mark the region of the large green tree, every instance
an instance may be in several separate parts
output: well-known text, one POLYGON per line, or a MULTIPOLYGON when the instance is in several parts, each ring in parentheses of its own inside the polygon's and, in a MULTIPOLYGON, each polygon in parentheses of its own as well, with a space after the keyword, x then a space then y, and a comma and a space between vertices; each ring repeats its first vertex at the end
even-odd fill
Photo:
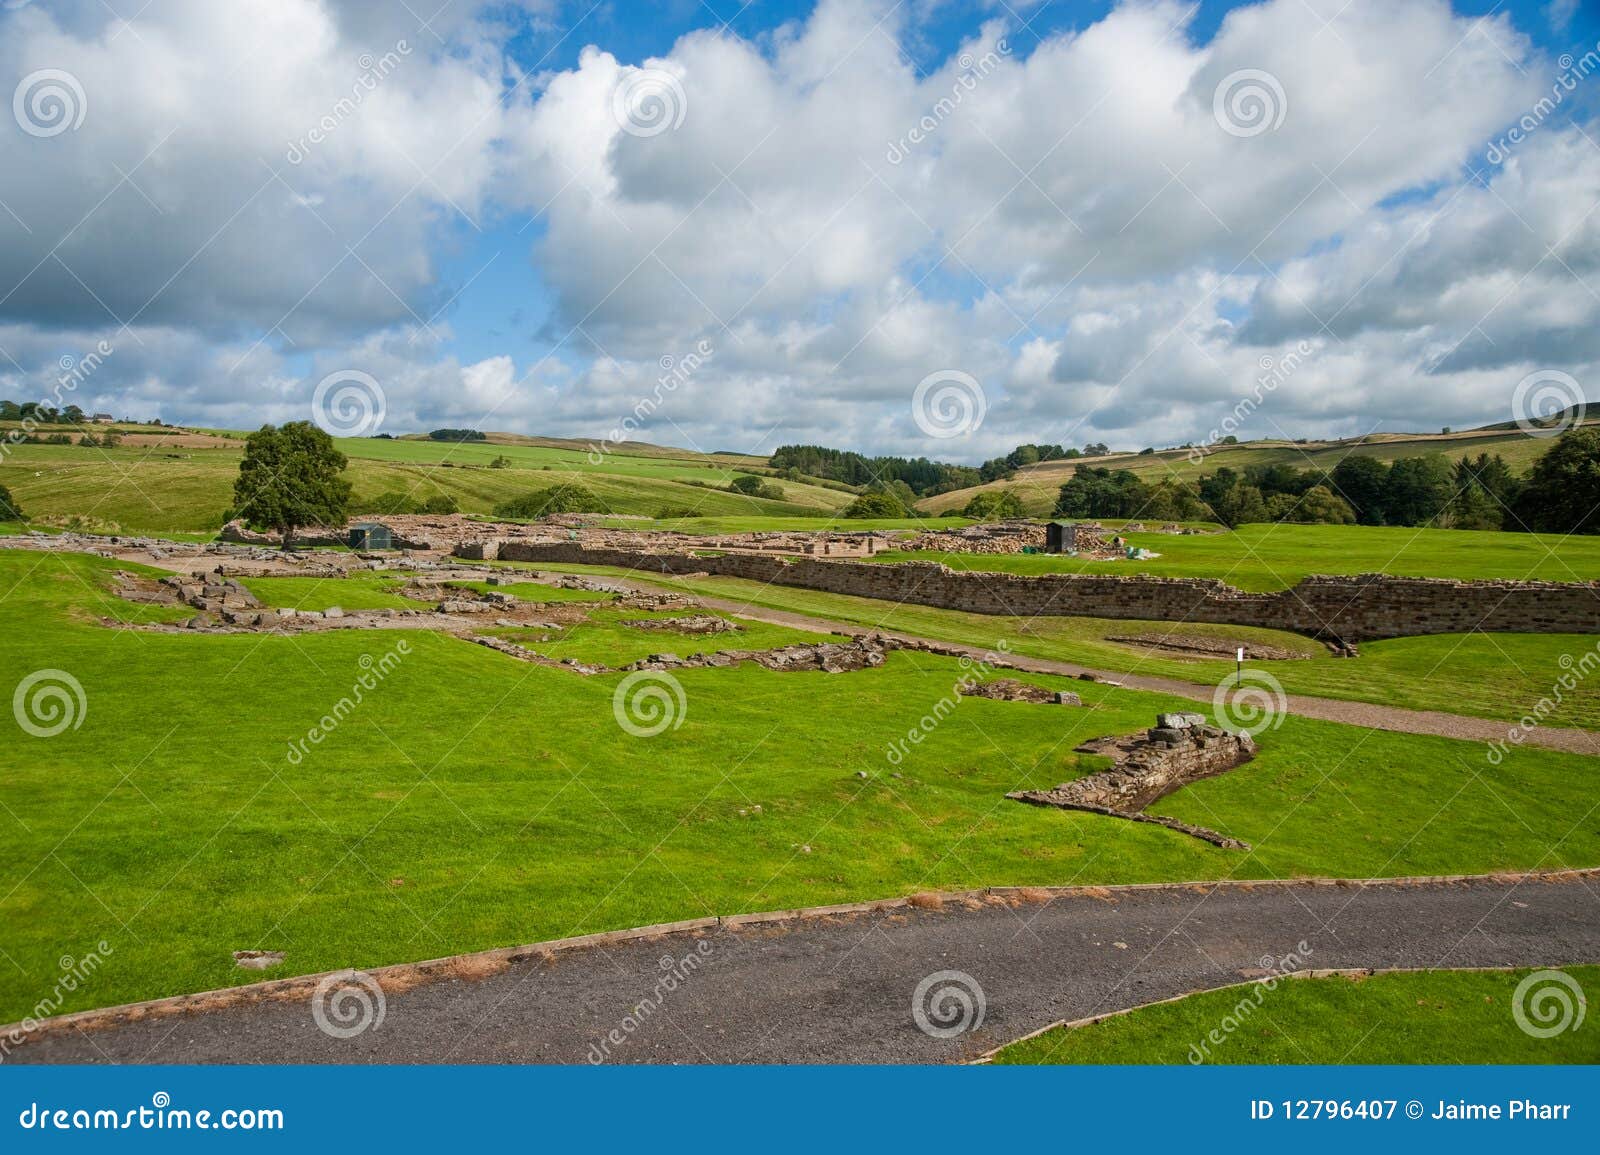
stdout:
POLYGON ((1538 532, 1600 534, 1600 429, 1588 427, 1568 431, 1537 461, 1519 498, 1517 510, 1522 522, 1538 532))
POLYGON ((277 427, 266 425, 248 437, 234 490, 235 514, 256 530, 276 529, 282 536, 284 548, 290 547, 296 529, 314 525, 342 526, 347 518, 352 486, 340 475, 349 463, 325 431, 304 420, 277 427))
POLYGON ((0 521, 26 521, 25 515, 7 488, 0 484, 0 521))

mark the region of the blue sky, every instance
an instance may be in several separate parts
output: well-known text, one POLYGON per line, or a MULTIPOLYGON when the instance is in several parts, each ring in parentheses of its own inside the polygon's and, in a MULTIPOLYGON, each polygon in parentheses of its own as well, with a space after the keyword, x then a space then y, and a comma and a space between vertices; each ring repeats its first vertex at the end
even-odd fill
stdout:
POLYGON ((61 73, 81 124, 28 124, 0 135, 0 391, 21 396, 48 386, 59 358, 108 339, 120 350, 92 384, 92 405, 186 421, 242 425, 302 416, 320 378, 353 369, 380 383, 389 429, 451 423, 573 436, 606 436, 659 385, 659 364, 707 341, 718 353, 638 435, 673 443, 758 448, 764 440, 816 440, 974 460, 1028 439, 1137 445, 1203 438, 1260 387, 1260 365, 1307 345, 1306 366, 1249 415, 1248 436, 1319 435, 1504 420, 1523 378, 1558 371, 1580 396, 1596 365, 1600 183, 1596 9, 1566 0, 1266 0, 1253 4, 902 1, 598 3, 545 0, 435 6, 345 1, 66 0, 0 9, 0 67, 17 92, 61 73), (910 403, 920 380, 951 371, 974 380, 984 417, 970 429, 930 434, 910 403), (620 122, 616 97, 645 81, 664 86, 680 117, 665 133, 620 122), (1267 122, 1241 126, 1221 101, 1238 86, 1267 102, 1267 122), (387 52, 393 68, 351 102, 363 66, 387 52))

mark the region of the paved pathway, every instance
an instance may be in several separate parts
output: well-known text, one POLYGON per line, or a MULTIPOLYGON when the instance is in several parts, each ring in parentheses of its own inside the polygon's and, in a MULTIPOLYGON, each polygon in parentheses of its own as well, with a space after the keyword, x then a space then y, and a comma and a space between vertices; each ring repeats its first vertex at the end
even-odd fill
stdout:
MULTIPOLYGON (((1299 695, 1287 695, 1289 714, 1383 730, 1477 741, 1506 740, 1509 723, 1434 711, 1421 711, 1368 703, 1299 695)), ((754 620, 816 632, 858 635, 870 632, 911 641, 928 641, 981 659, 987 652, 983 647, 944 642, 887 629, 869 630, 861 625, 766 608, 740 600, 695 593, 695 597, 708 607, 754 620)), ((1023 670, 1076 677, 1084 673, 1130 688, 1165 693, 1210 705, 1214 688, 1172 678, 1112 672, 1066 662, 1012 654, 1007 659, 1023 670)), ((1600 756, 1600 732, 1571 728, 1540 726, 1525 734, 1524 743, 1579 754, 1600 756)), ((641 589, 657 588, 644 583, 624 583, 619 579, 606 579, 641 589)))
MULTIPOLYGON (((998 900, 762 925, 625 942, 522 961, 478 981, 437 981, 388 995, 381 1024, 347 1040, 321 1032, 306 1001, 256 1004, 91 1030, 47 1032, 15 1050, 7 1062, 586 1062, 955 1062, 1050 1024, 1260 976, 1261 959, 1301 951, 1305 968, 1553 965, 1600 962, 1600 880, 1589 877, 1562 881, 1501 879, 1416 883, 1115 889, 1002 905, 998 900), (982 988, 983 1022, 950 1039, 932 1038, 913 1019, 912 994, 929 975, 961 971, 970 1001, 982 988), (660 985, 669 972, 682 977, 669 992, 660 985), (643 999, 648 1011, 629 1019, 643 999)), ((1173 1038, 1174 1056, 1181 1060, 1192 1040, 1173 1038)))

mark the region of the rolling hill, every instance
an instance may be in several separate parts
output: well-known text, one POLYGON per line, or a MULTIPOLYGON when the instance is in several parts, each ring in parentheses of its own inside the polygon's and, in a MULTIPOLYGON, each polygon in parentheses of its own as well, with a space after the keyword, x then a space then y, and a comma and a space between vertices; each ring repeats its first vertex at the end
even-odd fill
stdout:
POLYGON ((1515 471, 1525 472, 1553 442, 1548 438, 1534 438, 1513 425, 1509 429, 1498 426, 1441 434, 1378 433, 1359 438, 1315 441, 1265 440, 1218 446, 1196 461, 1186 449, 1161 450, 1154 453, 1116 453, 1101 457, 1051 461, 1021 468, 1013 478, 933 496, 917 503, 921 512, 935 515, 964 507, 977 492, 1014 488, 1031 516, 1047 516, 1053 508, 1060 486, 1070 479, 1076 467, 1082 465, 1130 471, 1154 482, 1168 477, 1191 482, 1224 466, 1239 472, 1252 465, 1290 464, 1299 469, 1331 469, 1348 454, 1371 456, 1387 461, 1438 452, 1453 458, 1484 453, 1502 456, 1515 471))
MULTIPOLYGON (((828 517, 850 502, 853 494, 823 485, 778 480, 784 500, 750 498, 721 489, 741 470, 762 471, 766 460, 629 443, 593 461, 589 443, 493 434, 483 442, 449 443, 420 438, 339 440, 358 501, 396 490, 421 500, 440 493, 455 497, 464 513, 488 514, 500 500, 575 480, 587 486, 616 513, 653 515, 664 509, 693 510, 710 517, 828 517), (498 456, 510 460, 506 468, 490 468, 498 456)), ((230 504, 245 434, 227 431, 154 430, 129 426, 122 444, 113 449, 51 445, 15 445, 0 461, 0 480, 33 518, 81 517, 101 527, 140 533, 198 532, 216 529, 230 504)))

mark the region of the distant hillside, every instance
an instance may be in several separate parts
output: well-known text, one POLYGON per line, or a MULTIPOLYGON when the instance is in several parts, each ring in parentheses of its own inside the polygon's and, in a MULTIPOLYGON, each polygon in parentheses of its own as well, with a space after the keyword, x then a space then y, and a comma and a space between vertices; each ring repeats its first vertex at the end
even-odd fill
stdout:
MULTIPOLYGON (((338 446, 351 459, 348 473, 358 502, 396 491, 418 500, 441 494, 454 497, 463 513, 489 514, 500 501, 566 482, 582 482, 615 513, 651 515, 688 511, 712 517, 826 517, 843 508, 854 496, 840 487, 771 477, 764 458, 705 455, 686 450, 636 444, 608 446, 611 452, 596 455, 590 442, 489 433, 484 441, 436 442, 423 437, 339 439, 338 446), (782 501, 726 492, 730 479, 747 470, 782 489, 782 501)), ((73 445, 14 445, 0 462, 0 481, 35 519, 80 517, 100 528, 149 533, 214 531, 230 505, 246 433, 220 430, 203 433, 164 429, 159 435, 129 436, 112 450, 73 445)))
POLYGON ((1548 438, 1533 438, 1512 423, 1445 434, 1376 433, 1360 438, 1306 441, 1264 440, 1215 447, 1196 463, 1185 449, 1162 450, 1150 454, 1122 453, 1047 462, 1019 469, 1013 478, 938 495, 918 502, 918 511, 933 514, 964 507, 977 492, 1008 488, 1016 490, 1030 516, 1047 516, 1053 508, 1060 487, 1080 464, 1127 470, 1156 479, 1171 477, 1189 481, 1225 466, 1242 473, 1247 466, 1286 463, 1301 469, 1331 469, 1346 455, 1374 456, 1386 461, 1438 452, 1453 457, 1486 453, 1502 456, 1515 471, 1525 472, 1553 442, 1548 438))

